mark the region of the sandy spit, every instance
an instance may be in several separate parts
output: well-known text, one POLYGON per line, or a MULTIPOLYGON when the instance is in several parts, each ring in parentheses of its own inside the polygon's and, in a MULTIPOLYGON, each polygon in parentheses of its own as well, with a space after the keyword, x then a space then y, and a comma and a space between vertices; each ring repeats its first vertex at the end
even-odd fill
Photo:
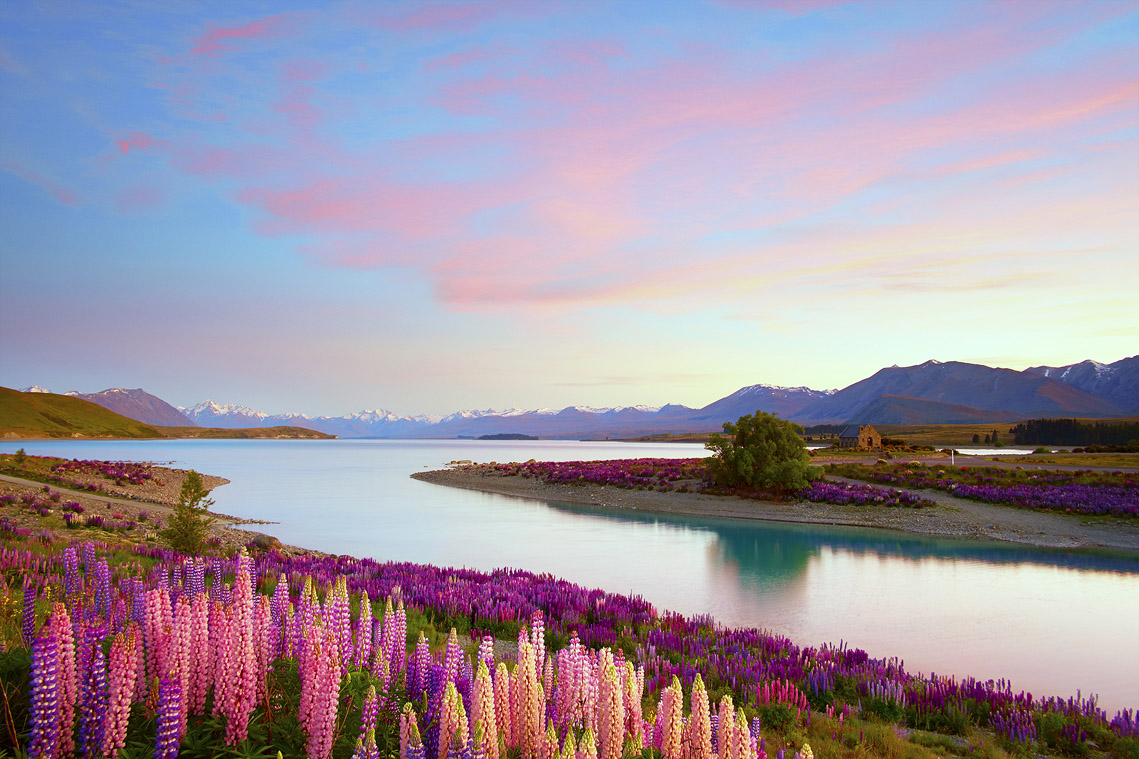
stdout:
POLYGON ((415 479, 431 483, 550 502, 575 503, 608 510, 679 515, 881 528, 939 537, 1002 541, 1038 547, 1069 549, 1105 549, 1139 552, 1139 525, 1133 520, 1109 519, 1045 512, 986 504, 930 491, 916 491, 936 506, 919 509, 820 504, 800 502, 776 503, 694 493, 640 491, 606 486, 550 484, 531 478, 504 475, 477 464, 411 474, 415 479))

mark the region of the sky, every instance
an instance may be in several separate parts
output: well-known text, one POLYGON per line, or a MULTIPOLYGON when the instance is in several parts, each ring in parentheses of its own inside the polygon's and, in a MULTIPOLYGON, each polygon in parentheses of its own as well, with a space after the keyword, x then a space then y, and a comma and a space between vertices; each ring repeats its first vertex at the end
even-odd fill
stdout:
POLYGON ((1116 360, 1139 353, 1139 2, 1121 2, 844 2, 840 0, 507 0, 364 3, 16 0, 0 5, 0 386, 90 391, 137 386, 183 407, 208 398, 267 411, 336 415, 380 407, 406 415, 478 408, 707 404, 751 383, 840 389, 886 366, 955 360, 1012 368, 1116 360))

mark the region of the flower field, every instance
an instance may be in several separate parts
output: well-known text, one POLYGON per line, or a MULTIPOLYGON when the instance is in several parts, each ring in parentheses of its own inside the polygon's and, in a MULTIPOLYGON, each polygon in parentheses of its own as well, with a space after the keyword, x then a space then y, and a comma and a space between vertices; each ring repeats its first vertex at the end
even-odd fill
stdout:
POLYGON ((405 759, 615 759, 626 755, 678 759, 758 759, 769 756, 824 756, 923 756, 918 730, 960 736, 961 750, 994 757, 1037 750, 1083 756, 1094 746, 1126 757, 1139 749, 1139 726, 1130 710, 1108 718, 1092 698, 1040 699, 1000 682, 915 676, 894 659, 881 660, 845 646, 807 648, 757 629, 725 629, 709 619, 660 613, 643 599, 592 590, 546 575, 506 569, 490 572, 332 557, 239 554, 231 558, 185 556, 153 547, 114 550, 104 545, 9 534, 0 550, 0 574, 6 586, 0 610, 0 672, 5 714, 1 745, 13 746, 12 756, 53 757, 225 756, 394 757, 405 759))
POLYGON ((1123 472, 1065 471, 988 467, 937 467, 911 463, 869 467, 858 465, 829 465, 826 472, 875 483, 943 491, 958 497, 1025 508, 1050 510, 1086 514, 1132 517, 1139 516, 1139 475, 1123 472))
MULTIPOLYGON (((644 458, 595 461, 535 462, 475 465, 503 476, 518 476, 538 479, 551 484, 583 485, 587 484, 663 492, 701 492, 719 494, 750 495, 736 490, 728 491, 712 482, 707 473, 705 459, 662 459, 644 458)), ((791 498, 812 502, 836 504, 871 505, 917 508, 930 505, 928 501, 896 489, 834 482, 816 482, 792 494, 791 498)), ((749 494, 760 497, 764 494, 749 494)))

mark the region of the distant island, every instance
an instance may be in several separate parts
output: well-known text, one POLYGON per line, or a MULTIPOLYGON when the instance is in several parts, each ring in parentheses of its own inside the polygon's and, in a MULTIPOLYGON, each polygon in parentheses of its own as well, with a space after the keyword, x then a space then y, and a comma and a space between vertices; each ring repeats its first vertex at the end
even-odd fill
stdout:
POLYGON ((479 436, 477 440, 527 440, 532 441, 539 440, 538 436, 534 436, 518 433, 500 433, 496 434, 492 434, 479 436))

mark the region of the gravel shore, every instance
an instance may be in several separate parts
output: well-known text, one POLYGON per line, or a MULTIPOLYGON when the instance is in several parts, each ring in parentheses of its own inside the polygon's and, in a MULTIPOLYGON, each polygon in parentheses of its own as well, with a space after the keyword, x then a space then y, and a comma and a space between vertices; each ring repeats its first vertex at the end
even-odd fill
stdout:
MULTIPOLYGON (((157 533, 168 519, 176 502, 188 471, 149 464, 150 478, 136 485, 124 482, 121 486, 99 475, 71 472, 67 476, 73 483, 99 485, 103 491, 95 493, 0 474, 0 496, 11 494, 18 498, 30 493, 43 497, 51 493, 60 493, 60 505, 69 502, 78 503, 83 509, 82 516, 99 515, 119 523, 136 522, 135 528, 112 532, 84 528, 75 532, 58 526, 60 509, 53 507, 53 515, 46 517, 16 504, 0 506, 0 516, 18 527, 37 530, 46 528, 59 535, 110 541, 141 542, 158 542, 157 533)), ((210 511, 215 520, 210 529, 210 537, 218 540, 223 551, 245 545, 264 533, 235 527, 266 523, 210 511)), ((211 491, 230 482, 222 477, 200 474, 204 486, 211 491)), ((294 546, 281 546, 279 550, 293 554, 313 554, 318 553, 294 546)))
POLYGON ((914 491, 936 505, 920 509, 790 502, 782 503, 748 500, 737 497, 675 492, 641 491, 609 486, 549 484, 536 479, 505 475, 478 464, 411 474, 413 478, 431 483, 550 502, 581 504, 608 510, 695 516, 881 528, 934 536, 1010 542, 1039 547, 1070 549, 1107 549, 1139 552, 1139 525, 1133 520, 1097 518, 999 506, 963 499, 932 491, 914 491))

